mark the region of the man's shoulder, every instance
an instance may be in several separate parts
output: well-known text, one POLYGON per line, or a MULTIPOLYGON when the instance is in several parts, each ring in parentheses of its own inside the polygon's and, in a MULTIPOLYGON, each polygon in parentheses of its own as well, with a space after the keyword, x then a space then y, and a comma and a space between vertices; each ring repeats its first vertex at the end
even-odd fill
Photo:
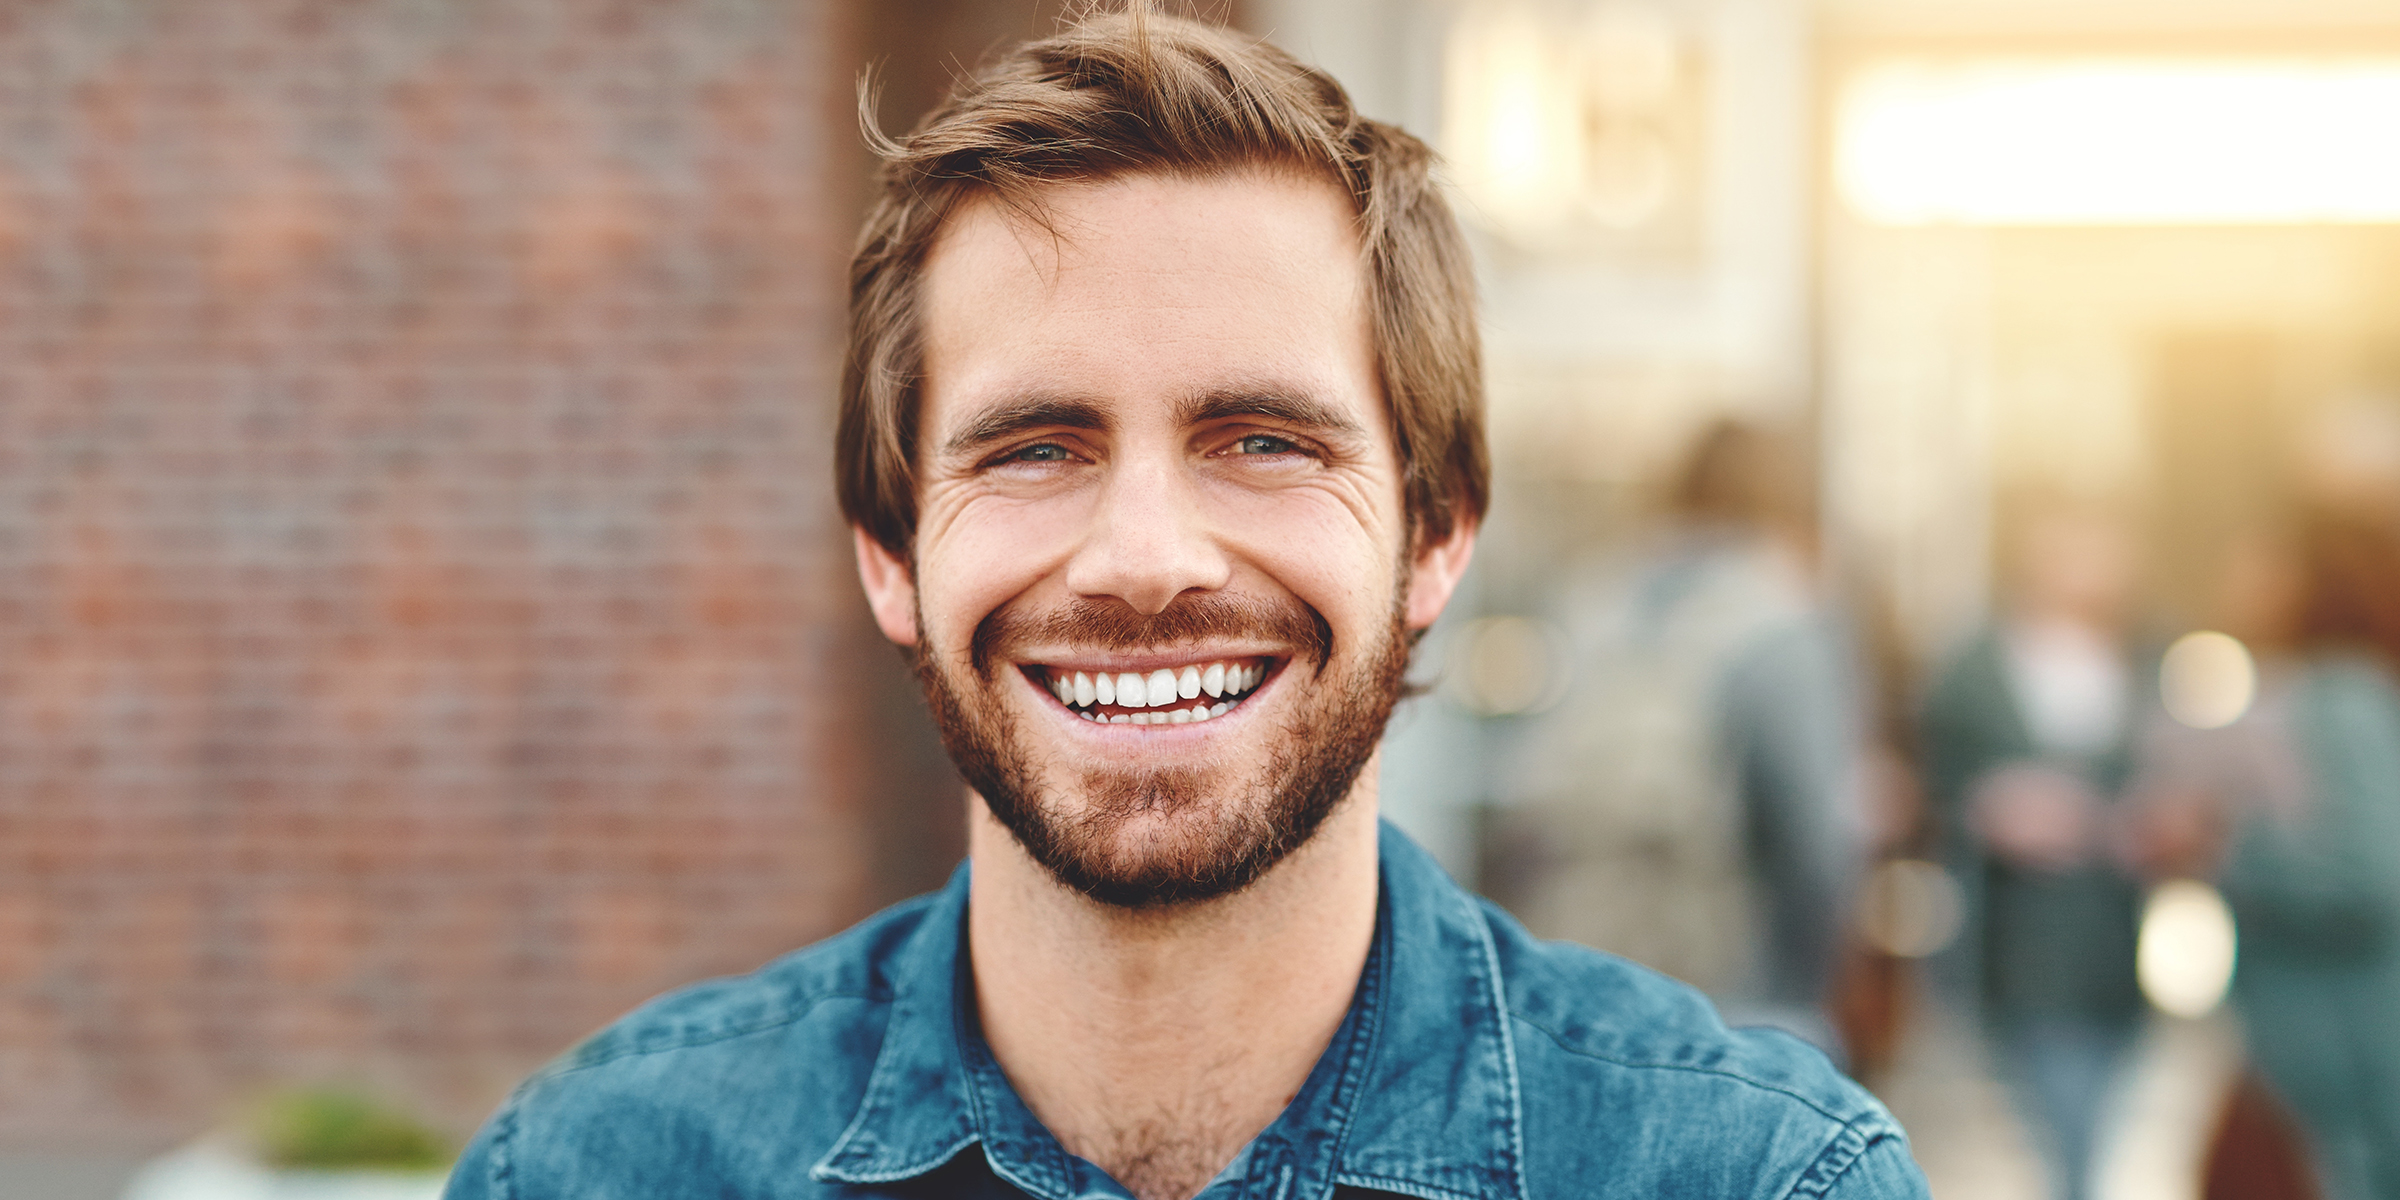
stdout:
POLYGON ((653 998, 578 1044, 545 1070, 544 1077, 575 1073, 624 1059, 687 1051, 807 1023, 830 1001, 845 1000, 881 1005, 892 999, 891 964, 903 944, 917 932, 936 896, 927 894, 891 907, 829 938, 783 956, 747 974, 700 981, 653 998))
POLYGON ((1651 1172, 1668 1191, 1732 1196, 1753 1194, 1810 1195, 1836 1188, 1841 1195, 1921 1195, 1900 1128, 1879 1102, 1806 1042, 1779 1029, 1727 1027, 1708 998, 1690 986, 1616 956, 1573 944, 1537 941, 1504 912, 1486 906, 1513 1027, 1531 1172, 1569 1179, 1651 1172))
POLYGON ((1617 956, 1571 943, 1536 940, 1513 920, 1486 903, 1513 1019, 1521 1026, 1529 1026, 1560 1053, 1595 1070, 1659 1073, 1662 1084, 1681 1074, 1717 1075, 1737 1080, 1763 1095, 1819 1108, 1844 1120, 1877 1108, 1863 1090, 1836 1070, 1821 1052, 1795 1037, 1777 1030, 1728 1028, 1707 996, 1684 983, 1617 956))
POLYGON ((523 1083, 472 1143, 450 1179, 451 1197, 528 1196, 630 1197, 684 1194, 690 1179, 800 1178, 833 1143, 861 1101, 893 1006, 895 961, 923 926, 934 897, 904 903, 748 974, 696 983, 653 999, 590 1037, 523 1083))

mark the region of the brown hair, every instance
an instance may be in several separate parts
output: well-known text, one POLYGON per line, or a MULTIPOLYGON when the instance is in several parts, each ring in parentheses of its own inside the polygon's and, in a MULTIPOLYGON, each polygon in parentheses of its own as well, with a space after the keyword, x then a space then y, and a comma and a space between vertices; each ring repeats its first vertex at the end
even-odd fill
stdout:
POLYGON ((948 217, 970 199, 987 196, 1038 222, 1043 186, 1147 172, 1203 177, 1246 167, 1288 168, 1330 177, 1354 199, 1368 274, 1372 332, 1413 533, 1420 540, 1445 536, 1459 519, 1479 519, 1488 500, 1488 467, 1482 429, 1482 385, 1470 257, 1435 180, 1432 151, 1405 131, 1359 116, 1337 82, 1274 48, 1211 25, 1150 12, 1147 0, 1133 0, 1126 12, 1087 17, 1054 36, 1015 48, 965 80, 912 131, 898 140, 867 135, 882 160, 851 272, 851 321, 836 448, 837 486, 843 517, 906 559, 917 521, 915 465, 922 362, 915 294, 925 262, 948 217))
POLYGON ((1671 489, 1669 500, 1674 511, 1692 520, 1754 526, 1780 523, 1803 529, 1814 523, 1813 483, 1805 445, 1789 431, 1768 428, 1728 416, 1710 423, 1693 442, 1671 489))

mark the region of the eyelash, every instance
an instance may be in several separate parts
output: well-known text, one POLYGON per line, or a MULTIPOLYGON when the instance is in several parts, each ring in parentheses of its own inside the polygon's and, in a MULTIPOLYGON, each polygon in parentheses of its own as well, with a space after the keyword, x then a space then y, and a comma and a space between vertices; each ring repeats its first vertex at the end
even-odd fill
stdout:
MULTIPOLYGON (((1227 457, 1279 457, 1289 455, 1312 455, 1310 448, 1295 439, 1269 433, 1258 432, 1245 434, 1235 439, 1224 453, 1227 457), (1244 451, 1242 447, 1257 442, 1272 443, 1274 448, 1244 451)), ((1072 449, 1055 442, 1041 442, 1005 452, 990 461, 990 466, 1023 465, 1044 465, 1072 461, 1076 455, 1072 449)))

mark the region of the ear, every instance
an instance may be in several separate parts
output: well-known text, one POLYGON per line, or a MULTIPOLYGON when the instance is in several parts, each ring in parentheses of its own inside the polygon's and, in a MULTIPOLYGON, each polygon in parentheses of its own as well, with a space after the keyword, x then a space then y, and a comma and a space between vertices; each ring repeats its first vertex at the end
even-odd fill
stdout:
POLYGON ((899 645, 915 645, 919 636, 916 617, 916 594, 910 567, 861 527, 852 526, 854 548, 861 582, 877 624, 887 638, 899 645))
POLYGON ((1404 613, 1405 626, 1412 632, 1429 628, 1440 615, 1466 572, 1472 557, 1479 521, 1475 518, 1461 515, 1444 538, 1419 545, 1412 562, 1404 613))

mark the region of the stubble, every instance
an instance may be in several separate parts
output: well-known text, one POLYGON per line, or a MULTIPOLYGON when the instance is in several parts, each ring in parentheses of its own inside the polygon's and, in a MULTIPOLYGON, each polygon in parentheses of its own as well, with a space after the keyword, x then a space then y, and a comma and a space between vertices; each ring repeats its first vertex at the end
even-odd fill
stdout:
POLYGON ((1101 903, 1132 910, 1188 905, 1239 892, 1309 840, 1349 794, 1402 693, 1410 642, 1396 607, 1378 640, 1345 665, 1323 618, 1294 600, 1280 603, 1202 594, 1179 598, 1155 616, 1143 616, 1118 602, 1080 598, 1061 609, 1037 615, 997 610, 979 625, 969 648, 970 678, 962 681, 940 665, 939 655, 921 643, 914 660, 950 757, 999 822, 1058 881, 1101 903), (1009 646, 1033 641, 1136 652, 1207 639, 1259 637, 1294 648, 1282 671, 1308 675, 1282 684, 1306 689, 1308 701, 1289 713, 1259 762, 1132 770, 1050 766, 1051 782, 1017 733, 1015 713, 997 701, 1009 646))

